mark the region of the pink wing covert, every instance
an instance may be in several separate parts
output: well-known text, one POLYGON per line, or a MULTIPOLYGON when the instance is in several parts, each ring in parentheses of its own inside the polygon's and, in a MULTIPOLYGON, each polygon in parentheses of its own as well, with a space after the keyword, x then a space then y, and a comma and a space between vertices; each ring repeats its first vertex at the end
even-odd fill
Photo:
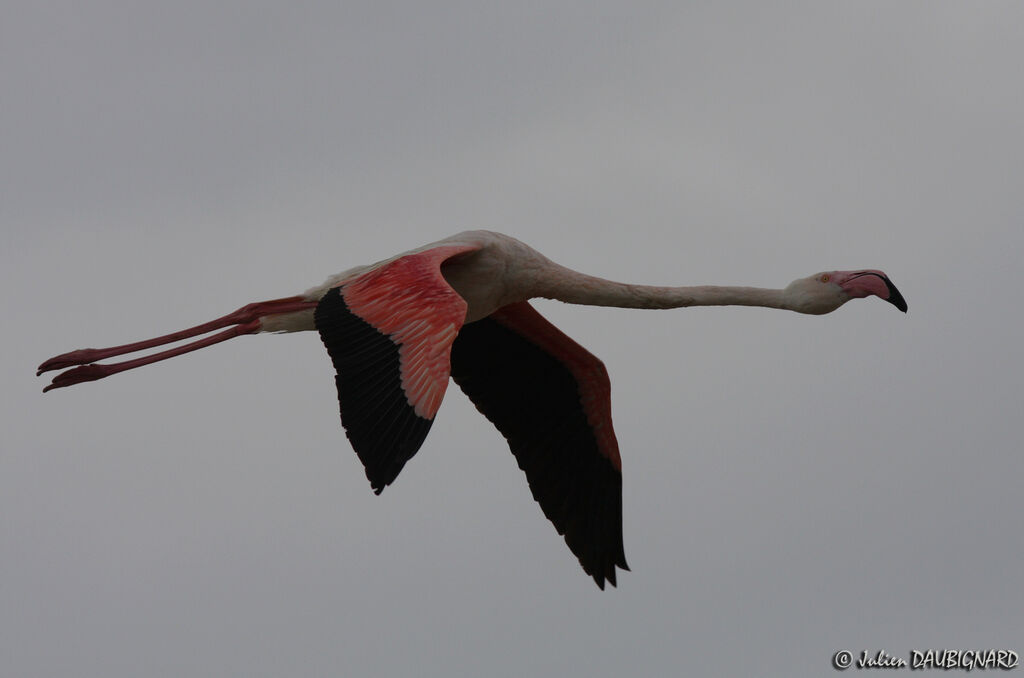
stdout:
POLYGON ((420 253, 405 256, 361 276, 343 287, 342 294, 347 305, 352 311, 399 346, 401 382, 407 398, 418 416, 429 419, 433 418, 441 404, 449 379, 451 345, 465 319, 467 304, 450 286, 440 273, 440 266, 447 258, 479 249, 475 246, 442 246, 420 253))
POLYGON ((420 448, 441 403, 449 380, 451 347, 466 317, 467 305, 441 275, 440 265, 451 257, 480 249, 475 245, 447 245, 399 257, 326 292, 313 317, 334 364, 342 423, 376 493, 392 482, 406 462, 420 448))

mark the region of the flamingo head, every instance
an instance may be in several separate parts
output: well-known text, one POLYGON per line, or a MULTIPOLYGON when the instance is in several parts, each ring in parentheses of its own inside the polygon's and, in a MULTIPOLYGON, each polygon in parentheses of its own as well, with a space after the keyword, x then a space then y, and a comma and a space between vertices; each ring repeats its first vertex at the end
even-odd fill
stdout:
POLYGON ((798 312, 810 314, 823 314, 832 312, 851 299, 876 296, 892 304, 905 313, 908 307, 902 295, 885 274, 877 270, 857 270, 822 272, 793 282, 783 291, 786 307, 798 312))

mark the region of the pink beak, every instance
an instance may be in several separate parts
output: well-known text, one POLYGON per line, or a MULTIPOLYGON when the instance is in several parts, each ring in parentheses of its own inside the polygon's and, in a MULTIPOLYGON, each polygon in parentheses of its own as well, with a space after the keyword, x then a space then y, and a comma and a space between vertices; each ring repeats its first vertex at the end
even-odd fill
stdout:
POLYGON ((891 303, 903 312, 907 312, 908 306, 903 296, 883 272, 876 270, 863 270, 859 271, 836 272, 836 283, 853 298, 861 298, 872 295, 876 296, 891 303))

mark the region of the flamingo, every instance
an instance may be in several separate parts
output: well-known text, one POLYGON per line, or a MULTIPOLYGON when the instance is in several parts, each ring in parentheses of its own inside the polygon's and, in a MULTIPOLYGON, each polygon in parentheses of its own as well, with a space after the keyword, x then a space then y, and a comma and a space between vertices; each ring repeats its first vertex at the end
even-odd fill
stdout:
POLYGON ((422 444, 434 420, 451 377, 507 441, 540 508, 599 587, 616 583, 616 568, 628 571, 622 539, 621 459, 611 417, 609 376, 601 361, 546 320, 528 303, 531 298, 550 298, 573 304, 648 309, 734 305, 784 309, 807 314, 828 314, 851 299, 876 296, 907 312, 906 300, 883 272, 871 269, 824 272, 796 280, 783 289, 714 286, 658 287, 619 283, 580 273, 559 265, 513 237, 486 231, 467 231, 371 265, 350 269, 299 295, 249 304, 220 318, 178 332, 110 348, 76 350, 44 361, 36 374, 72 367, 55 376, 43 392, 102 378, 209 346, 244 334, 317 330, 333 363, 342 424, 376 494, 391 484, 422 444), (168 350, 112 364, 97 361, 219 331, 212 335, 168 350))

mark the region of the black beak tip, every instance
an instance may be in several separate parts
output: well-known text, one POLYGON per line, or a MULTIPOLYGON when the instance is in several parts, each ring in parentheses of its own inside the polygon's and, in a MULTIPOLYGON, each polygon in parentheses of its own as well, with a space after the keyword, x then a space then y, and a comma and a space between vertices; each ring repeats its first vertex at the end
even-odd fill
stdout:
POLYGON ((895 306, 901 311, 905 313, 908 311, 908 306, 903 296, 888 278, 885 278, 885 282, 888 289, 889 294, 887 301, 895 306))

